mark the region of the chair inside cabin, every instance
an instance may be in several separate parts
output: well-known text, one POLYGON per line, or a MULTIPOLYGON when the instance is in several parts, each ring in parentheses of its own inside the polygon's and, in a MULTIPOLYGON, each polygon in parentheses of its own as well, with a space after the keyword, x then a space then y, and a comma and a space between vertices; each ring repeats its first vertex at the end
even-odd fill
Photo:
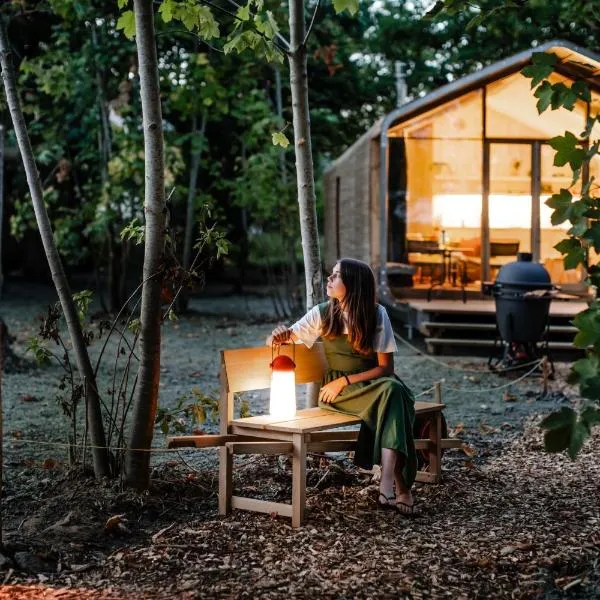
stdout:
POLYGON ((436 239, 407 236, 406 243, 406 249, 409 264, 414 265, 417 270, 416 274, 419 282, 422 282, 424 278, 432 279, 436 276, 441 276, 441 272, 443 268, 443 254, 436 239))
MULTIPOLYGON (((490 240, 490 277, 495 278, 500 268, 506 264, 515 260, 520 247, 520 241, 516 239, 501 239, 500 238, 490 240)), ((481 280, 482 276, 481 263, 481 242, 480 238, 475 238, 459 242, 459 248, 465 253, 464 260, 466 264, 466 275, 467 281, 476 281, 481 280)))

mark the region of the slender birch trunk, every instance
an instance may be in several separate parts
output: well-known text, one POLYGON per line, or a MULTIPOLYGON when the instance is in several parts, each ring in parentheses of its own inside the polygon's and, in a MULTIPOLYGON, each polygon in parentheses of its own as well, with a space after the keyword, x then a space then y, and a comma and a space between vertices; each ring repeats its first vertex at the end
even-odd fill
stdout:
POLYGON ((309 309, 323 299, 323 282, 318 234, 313 163, 311 143, 310 120, 308 97, 307 62, 305 42, 304 0, 289 0, 290 51, 289 56, 290 76, 293 116, 294 141, 296 164, 299 211, 305 273, 307 309, 309 309))
MULTIPOLYGON (((194 219, 195 209, 195 200, 198 177, 202 154, 205 143, 205 134, 207 122, 207 111, 203 112, 200 128, 198 131, 197 114, 193 115, 192 127, 193 137, 200 136, 201 142, 192 152, 191 157, 190 175, 187 201, 183 254, 182 261, 182 266, 185 271, 189 270, 192 260, 193 232, 195 223, 194 219)), ((187 310, 189 299, 189 289, 182 289, 178 299, 178 310, 183 311, 187 310)), ((192 148, 195 144, 192 140, 192 148)))
POLYGON ((165 215, 163 211, 165 202, 164 179, 164 159, 162 118, 152 0, 134 0, 134 9, 136 24, 136 42, 138 55, 143 122, 145 157, 145 245, 140 323, 140 364, 133 409, 133 418, 130 442, 125 461, 125 478, 127 485, 140 490, 147 489, 149 482, 150 449, 153 436, 154 423, 157 409, 160 374, 160 331, 161 309, 160 300, 162 279, 161 262, 164 244, 165 215))
MULTIPOLYGON (((324 298, 316 209, 316 202, 310 126, 310 118, 308 96, 307 61, 305 39, 304 0, 289 0, 290 53, 289 58, 293 119, 294 139, 301 234, 305 274, 307 310, 311 308, 324 298)), ((305 406, 316 406, 318 401, 318 385, 307 385, 305 406)))
POLYGON ((95 476, 100 477, 109 475, 110 471, 99 398, 94 373, 83 337, 81 326, 73 298, 54 239, 51 225, 45 206, 41 181, 38 173, 17 90, 10 49, 4 21, 0 21, 0 61, 5 91, 19 149, 21 154, 38 227, 53 280, 61 305, 72 344, 76 362, 84 387, 87 391, 86 398, 87 427, 90 434, 95 476))

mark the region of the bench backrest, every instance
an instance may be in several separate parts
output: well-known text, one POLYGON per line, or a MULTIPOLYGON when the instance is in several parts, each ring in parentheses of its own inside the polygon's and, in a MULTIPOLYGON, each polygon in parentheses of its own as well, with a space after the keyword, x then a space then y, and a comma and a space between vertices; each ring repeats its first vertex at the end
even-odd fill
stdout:
MULTIPOLYGON (((272 350, 269 346, 222 350, 222 365, 225 377, 226 392, 231 393, 269 388, 271 383, 271 370, 272 350)), ((297 384, 303 384, 311 382, 320 381, 327 368, 327 364, 322 343, 316 343, 310 349, 302 344, 295 344, 295 361, 296 365, 295 374, 297 384)), ((292 357, 293 349, 288 344, 282 347, 281 353, 292 357)))

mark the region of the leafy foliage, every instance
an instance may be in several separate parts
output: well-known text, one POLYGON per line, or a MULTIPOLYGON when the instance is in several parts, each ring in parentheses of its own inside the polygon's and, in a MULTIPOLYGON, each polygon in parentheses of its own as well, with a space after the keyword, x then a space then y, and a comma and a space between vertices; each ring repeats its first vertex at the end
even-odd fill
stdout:
MULTIPOLYGON (((600 249, 600 214, 597 209, 599 198, 592 178, 582 182, 580 195, 571 191, 583 176, 591 160, 598 155, 599 141, 591 139, 594 123, 598 121, 598 115, 590 113, 585 131, 578 136, 568 130, 564 135, 552 138, 549 143, 555 151, 554 164, 558 166, 569 165, 573 172, 572 189, 562 189, 547 200, 546 204, 553 209, 552 224, 559 224, 569 220, 572 226, 568 232, 569 236, 554 247, 562 253, 565 269, 573 269, 583 264, 588 274, 586 281, 596 289, 600 286, 600 266, 590 253, 592 249, 597 253, 600 249)), ((579 329, 573 343, 586 351, 586 357, 574 363, 570 377, 572 383, 578 382, 582 396, 596 401, 600 400, 600 301, 595 300, 588 308, 577 315, 572 323, 579 329)), ((540 113, 549 108, 555 110, 561 107, 571 111, 578 100, 589 103, 591 99, 591 91, 585 82, 578 81, 568 87, 562 82, 552 84, 547 80, 558 60, 557 56, 535 53, 531 65, 523 69, 523 74, 531 79, 531 85, 539 99, 537 107, 540 113)), ((548 416, 543 422, 546 449, 551 452, 567 451, 571 458, 575 458, 589 434, 593 425, 598 423, 599 407, 590 405, 578 415, 572 409, 564 407, 559 411, 548 416)))
POLYGON ((203 427, 207 422, 214 423, 218 420, 219 406, 218 398, 213 395, 207 394, 198 388, 193 388, 190 392, 177 398, 174 408, 159 408, 156 415, 155 423, 159 425, 162 432, 166 435, 173 431, 180 433, 188 433, 194 429, 194 426, 203 427))

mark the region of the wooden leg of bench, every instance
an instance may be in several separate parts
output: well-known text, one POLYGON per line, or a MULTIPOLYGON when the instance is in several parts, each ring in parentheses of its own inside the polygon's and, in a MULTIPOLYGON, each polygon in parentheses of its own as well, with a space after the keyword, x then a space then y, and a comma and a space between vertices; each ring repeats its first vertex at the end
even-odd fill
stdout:
POLYGON ((430 472, 434 479, 435 484, 441 480, 441 450, 442 428, 442 415, 441 411, 438 411, 431 417, 432 419, 430 430, 430 438, 432 442, 432 447, 429 452, 430 464, 430 472))
POLYGON ((219 515, 227 515, 231 513, 232 482, 233 457, 227 447, 219 447, 219 515))
POLYGON ((306 495, 306 444, 303 434, 293 434, 293 454, 292 485, 292 527, 297 527, 301 526, 304 518, 306 495))

